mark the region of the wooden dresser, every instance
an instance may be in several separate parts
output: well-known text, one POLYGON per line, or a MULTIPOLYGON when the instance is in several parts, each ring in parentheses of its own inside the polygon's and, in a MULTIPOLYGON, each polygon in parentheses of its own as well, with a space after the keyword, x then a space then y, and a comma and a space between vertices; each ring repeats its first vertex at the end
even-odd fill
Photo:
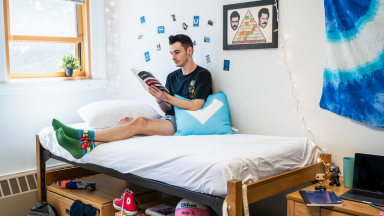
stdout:
MULTIPOLYGON (((287 215, 290 216, 348 216, 352 215, 371 216, 380 216, 380 210, 370 206, 367 204, 346 200, 343 200, 345 206, 327 207, 308 207, 303 200, 298 190, 286 196, 287 200, 287 215)), ((337 187, 329 186, 329 180, 326 181, 324 185, 326 185, 328 191, 334 191, 337 196, 341 195, 351 188, 344 188, 343 177, 340 177, 341 186, 337 187)), ((301 190, 314 190, 316 185, 312 185, 301 190)))
POLYGON ((96 182, 96 191, 88 191, 84 189, 64 189, 54 184, 47 187, 47 202, 55 207, 59 216, 63 216, 70 215, 70 208, 75 201, 76 200, 80 200, 85 204, 89 204, 98 209, 99 210, 96 216, 114 216, 117 211, 114 208, 112 203, 115 198, 120 198, 124 190, 128 188, 134 192, 137 199, 143 204, 161 199, 162 193, 157 191, 139 186, 122 180, 101 174, 79 179, 77 180, 80 181, 96 182))

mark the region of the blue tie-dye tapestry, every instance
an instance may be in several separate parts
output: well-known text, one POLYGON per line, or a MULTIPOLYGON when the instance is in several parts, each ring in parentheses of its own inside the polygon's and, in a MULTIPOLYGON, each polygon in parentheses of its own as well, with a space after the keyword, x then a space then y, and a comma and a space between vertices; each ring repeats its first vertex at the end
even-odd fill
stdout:
POLYGON ((384 0, 324 0, 325 11, 326 39, 326 60, 323 81, 323 93, 320 103, 320 107, 335 113, 367 124, 373 126, 384 127, 384 0))

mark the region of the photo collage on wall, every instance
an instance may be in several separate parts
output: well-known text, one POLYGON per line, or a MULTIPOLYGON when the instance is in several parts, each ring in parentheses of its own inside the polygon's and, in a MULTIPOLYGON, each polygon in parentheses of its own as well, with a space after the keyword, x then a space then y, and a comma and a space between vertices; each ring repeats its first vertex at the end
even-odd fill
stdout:
MULTIPOLYGON (((195 27, 200 27, 201 21, 200 16, 195 16, 191 17, 191 22, 189 22, 183 21, 178 24, 185 33, 184 34, 192 28, 195 27)), ((202 23, 210 27, 214 27, 216 22, 212 19, 206 19, 208 20, 203 20, 202 23)), ((178 19, 176 13, 172 13, 171 15, 170 13, 170 22, 175 23, 177 23, 178 19)), ((211 37, 209 36, 203 36, 205 37, 201 38, 201 42, 208 44, 211 43, 211 37)), ((164 34, 165 32, 165 27, 166 26, 162 25, 161 26, 157 26, 157 33, 160 34, 164 34)), ((212 61, 210 55, 204 55, 204 57, 206 65, 211 65, 212 61)), ((149 50, 144 53, 145 59, 146 63, 147 62, 151 61, 150 54, 149 50)), ((141 16, 140 18, 140 22, 143 27, 146 26, 147 22, 145 21, 147 21, 145 16, 141 16)), ((156 47, 156 51, 161 51, 161 44, 157 42, 156 47)), ((196 40, 192 39, 193 47, 196 47, 198 44, 198 40, 196 40)), ((139 34, 138 38, 140 41, 143 37, 143 34, 139 34)))

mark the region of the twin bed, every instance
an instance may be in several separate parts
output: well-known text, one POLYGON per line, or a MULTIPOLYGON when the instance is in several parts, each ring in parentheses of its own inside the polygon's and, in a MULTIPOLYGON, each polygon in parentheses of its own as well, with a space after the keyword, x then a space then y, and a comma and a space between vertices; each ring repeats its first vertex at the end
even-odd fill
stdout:
MULTIPOLYGON (((282 137, 238 134, 232 135, 186 136, 136 136, 130 139, 113 142, 99 146, 79 160, 75 159, 64 149, 58 145, 53 128, 49 127, 42 130, 36 137, 39 191, 39 199, 46 199, 45 186, 62 178, 72 178, 84 176, 93 172, 109 175, 132 183, 180 197, 190 199, 209 206, 218 214, 222 216, 222 206, 226 196, 228 203, 228 215, 233 216, 242 216, 242 183, 247 185, 247 191, 248 202, 252 203, 308 182, 312 181, 316 172, 325 169, 323 163, 318 162, 319 150, 308 138, 300 137, 282 137), (77 170, 62 170, 46 173, 45 162, 51 158, 78 166, 77 170)), ((69 125, 75 128, 92 129, 86 124, 69 125)), ((327 163, 331 162, 330 154, 323 154, 322 158, 327 163)))

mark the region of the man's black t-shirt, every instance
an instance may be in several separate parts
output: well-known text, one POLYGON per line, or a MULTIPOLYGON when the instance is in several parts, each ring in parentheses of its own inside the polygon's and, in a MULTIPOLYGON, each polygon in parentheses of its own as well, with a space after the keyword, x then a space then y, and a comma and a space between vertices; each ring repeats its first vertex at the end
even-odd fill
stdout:
MULTIPOLYGON (((199 66, 190 74, 184 76, 181 69, 176 70, 168 75, 167 78, 165 87, 169 90, 169 94, 172 96, 178 95, 188 99, 202 99, 206 100, 209 95, 212 94, 212 80, 210 72, 206 69, 199 66)), ((172 109, 165 114, 167 115, 175 115, 174 108, 172 105, 172 109)))

